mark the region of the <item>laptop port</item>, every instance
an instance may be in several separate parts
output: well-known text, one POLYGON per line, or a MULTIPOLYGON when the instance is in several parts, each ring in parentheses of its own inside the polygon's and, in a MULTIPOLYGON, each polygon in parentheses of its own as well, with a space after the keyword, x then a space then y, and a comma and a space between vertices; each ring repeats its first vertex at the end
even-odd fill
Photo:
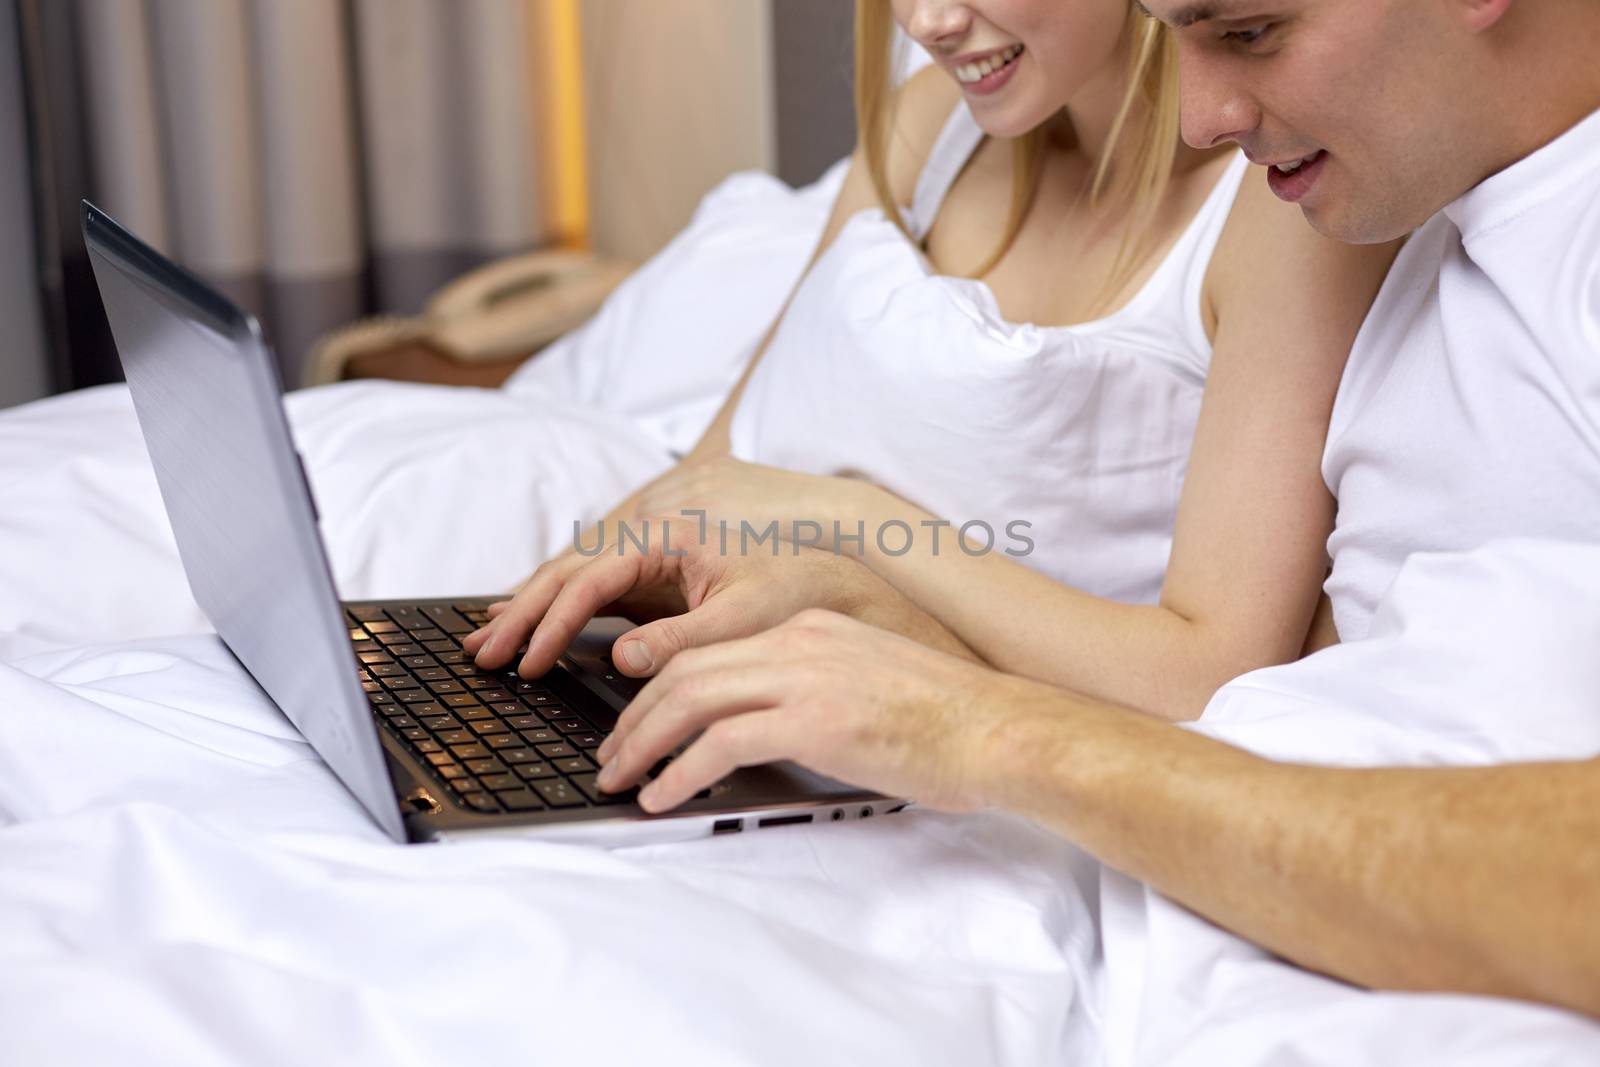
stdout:
POLYGON ((859 818, 863 819, 872 817, 874 813, 873 807, 867 806, 860 809, 859 818))
POLYGON ((831 815, 831 820, 836 822, 844 820, 845 814, 843 809, 834 809, 831 815))
POLYGON ((793 815, 765 818, 758 821, 758 827, 762 828, 810 823, 814 820, 812 814, 793 815))
POLYGON ((740 832, 743 827, 743 819, 734 818, 714 821, 712 832, 715 835, 740 832))

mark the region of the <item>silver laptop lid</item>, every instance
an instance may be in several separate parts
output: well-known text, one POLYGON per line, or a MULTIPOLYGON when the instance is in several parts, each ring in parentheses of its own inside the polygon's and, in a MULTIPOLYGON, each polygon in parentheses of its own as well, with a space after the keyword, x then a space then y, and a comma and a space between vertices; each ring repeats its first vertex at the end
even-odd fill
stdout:
POLYGON ((194 598, 232 652, 385 831, 400 842, 406 837, 380 743, 358 677, 343 614, 316 526, 315 506, 287 425, 274 363, 254 319, 137 238, 85 200, 82 225, 96 280, 194 598))

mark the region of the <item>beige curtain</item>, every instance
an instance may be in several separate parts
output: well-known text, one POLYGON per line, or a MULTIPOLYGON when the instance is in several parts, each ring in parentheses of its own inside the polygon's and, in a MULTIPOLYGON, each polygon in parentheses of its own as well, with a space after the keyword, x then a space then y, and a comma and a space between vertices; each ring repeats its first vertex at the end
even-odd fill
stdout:
POLYGON ((87 195, 172 256, 260 314, 278 349, 289 385, 298 382, 301 358, 317 336, 364 313, 415 310, 429 292, 464 269, 491 258, 546 243, 555 236, 541 187, 539 73, 535 46, 539 0, 70 0, 81 63, 79 80, 87 150, 87 195))

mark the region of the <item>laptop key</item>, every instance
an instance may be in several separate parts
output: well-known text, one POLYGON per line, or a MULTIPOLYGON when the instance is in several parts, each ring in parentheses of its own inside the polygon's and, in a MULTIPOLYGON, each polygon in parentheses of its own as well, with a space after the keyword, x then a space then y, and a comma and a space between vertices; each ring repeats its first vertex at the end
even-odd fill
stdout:
POLYGON ((430 700, 430 694, 419 688, 417 689, 404 689, 395 691, 394 696, 400 701, 408 704, 425 703, 430 700))
POLYGON ((443 695, 443 702, 452 707, 475 706, 478 702, 472 694, 466 693, 447 693, 443 695))
POLYGON ((521 731, 522 738, 529 744, 536 746, 549 743, 554 743, 561 740, 559 735, 549 729, 538 729, 521 731))
POLYGON ((485 703, 506 702, 511 701, 511 694, 503 688, 488 687, 477 689, 476 696, 485 703))
POLYGON ((635 799, 638 790, 631 788, 620 793, 608 793, 600 790, 596 783, 597 775, 593 773, 572 775, 570 781, 592 802, 599 805, 626 803, 635 799))
POLYGON ((443 679, 430 679, 424 678, 429 689, 437 694, 453 694, 465 692, 465 687, 458 681, 447 676, 443 679))
POLYGON ((423 653, 405 654, 402 660, 405 666, 413 670, 423 670, 437 667, 437 660, 431 655, 423 653))
POLYGON ((507 810, 516 812, 525 811, 543 810, 545 806, 537 796, 530 790, 525 789, 512 792, 500 792, 495 794, 496 798, 504 805, 507 810))
MULTIPOLYGON (((377 620, 364 624, 365 631, 373 635, 392 634, 400 631, 401 627, 392 622, 383 620, 377 620)), ((352 636, 356 633, 353 629, 352 636)))
MULTIPOLYGON (((395 727, 406 739, 414 742, 426 740, 430 740, 428 732, 419 727, 414 726, 403 728, 395 727)), ((390 720, 391 727, 395 720, 390 720)))
POLYGON ((389 663, 393 662, 392 657, 386 652, 364 652, 357 655, 361 663, 368 665, 382 663, 389 663))
POLYGON ((499 812, 499 806, 490 794, 479 792, 463 797, 463 801, 474 809, 485 812, 499 812))
POLYGON ((456 711, 459 717, 467 721, 479 721, 493 719, 493 714, 489 709, 481 707, 463 707, 456 711))
POLYGON ((468 744, 475 742, 475 736, 464 729, 441 732, 436 739, 445 745, 468 744))
POLYGON ((437 773, 447 780, 464 779, 469 774, 463 767, 458 764, 446 764, 436 768, 437 773))
POLYGON ((458 651, 456 643, 448 639, 439 639, 441 640, 427 641, 422 643, 422 647, 426 650, 433 653, 444 654, 450 653, 458 651))
MULTIPOLYGON (((470 668, 464 667, 454 668, 464 687, 469 690, 496 690, 504 693, 504 689, 498 689, 498 682, 491 678, 469 676, 462 673, 470 668)), ((504 697, 497 697, 494 699, 509 699, 509 693, 504 697)))
POLYGON ((469 724, 469 728, 481 736, 510 733, 509 728, 499 721, 491 718, 487 720, 474 721, 469 724))
POLYGON ((586 757, 580 754, 575 756, 559 759, 554 762, 556 769, 567 776, 576 775, 596 770, 595 764, 586 757))
POLYGON ((491 757, 469 761, 464 765, 474 775, 481 776, 507 773, 507 767, 499 760, 491 757))
POLYGON ((426 628, 413 629, 409 632, 417 642, 439 641, 448 639, 444 631, 431 627, 426 628))
POLYGON ((435 733, 452 730, 459 730, 464 728, 461 721, 451 716, 446 715, 430 717, 422 720, 422 725, 435 733))
POLYGON ((523 783, 521 779, 514 775, 507 773, 480 777, 481 783, 490 791, 519 790, 523 788, 523 783))
POLYGON ((352 645, 353 651, 357 654, 369 653, 382 651, 382 647, 376 642, 369 640, 362 639, 360 640, 354 640, 352 645))
POLYGON ((491 752, 483 745, 472 743, 451 745, 450 750, 455 756, 463 760, 487 758, 491 752))
POLYGON ((499 758, 511 764, 520 764, 539 760, 539 755, 530 748, 519 746, 515 747, 508 747, 498 750, 497 754, 499 758))
POLYGON ((413 746, 417 751, 427 754, 443 752, 442 746, 437 742, 430 740, 414 742, 413 746))
MULTIPOLYGON (((479 669, 469 661, 465 652, 457 651, 439 653, 437 657, 440 662, 454 668, 458 666, 475 672, 479 669)), ((460 675, 463 671, 457 670, 454 672, 460 675)))
POLYGON ((518 763, 513 765, 513 772, 526 780, 535 780, 556 777, 556 771, 547 763, 539 761, 537 762, 518 763))
POLYGON ((481 738, 482 743, 493 749, 497 750, 520 747, 522 743, 516 734, 507 733, 503 734, 486 736, 481 738))
POLYGON ((566 741, 579 749, 588 750, 597 749, 603 743, 604 737, 597 732, 591 731, 578 734, 568 735, 566 741))
POLYGON ((382 691, 382 687, 377 681, 364 681, 360 683, 364 691, 369 694, 377 693, 382 691))
POLYGON ((564 734, 583 733, 591 729, 588 723, 580 719, 567 717, 551 721, 551 725, 557 730, 564 734))
POLYGON ((582 806, 586 800, 576 789, 563 779, 553 778, 535 782, 534 787, 545 802, 552 807, 567 807, 582 806))
POLYGON ((577 751, 570 745, 563 743, 536 744, 535 749, 547 759, 558 759, 577 755, 577 751))
POLYGON ((430 618, 438 628, 452 634, 469 633, 478 628, 461 616, 452 607, 445 605, 429 605, 422 608, 423 614, 430 618))
POLYGON ((436 767, 450 765, 454 763, 455 759, 451 754, 443 752, 426 753, 424 758, 428 761, 427 762, 436 767))
POLYGON ((414 643, 396 643, 388 646, 388 650, 390 654, 398 657, 412 657, 422 654, 423 650, 422 647, 414 643))
POLYGON ((394 703, 394 698, 386 691, 378 690, 380 691, 371 691, 367 694, 370 703, 375 707, 386 705, 390 705, 394 703))
MULTIPOLYGON (((415 677, 424 682, 437 681, 453 681, 452 675, 444 668, 430 665, 415 670, 415 677)), ((411 657, 415 659, 426 659, 431 661, 431 657, 411 657)))
POLYGON ((399 674, 381 679, 382 684, 391 690, 402 690, 419 688, 420 684, 402 671, 399 674))
POLYGON ((410 713, 420 718, 452 714, 451 710, 436 702, 422 702, 409 705, 410 713))
POLYGON ((382 621, 385 616, 382 608, 372 605, 364 605, 362 606, 354 606, 347 608, 348 613, 360 621, 382 621))
POLYGON ((417 720, 408 715, 401 715, 399 716, 389 716, 390 725, 396 728, 403 729, 416 727, 420 725, 417 720))

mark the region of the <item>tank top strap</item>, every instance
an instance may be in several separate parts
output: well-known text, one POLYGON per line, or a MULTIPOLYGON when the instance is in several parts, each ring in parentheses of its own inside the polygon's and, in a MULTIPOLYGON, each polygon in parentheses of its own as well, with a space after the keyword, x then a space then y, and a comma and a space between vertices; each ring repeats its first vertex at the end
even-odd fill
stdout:
POLYGON ((965 102, 957 104, 941 131, 918 178, 911 207, 905 216, 906 227, 918 241, 924 239, 934 223, 943 201, 964 167, 985 136, 965 102))

